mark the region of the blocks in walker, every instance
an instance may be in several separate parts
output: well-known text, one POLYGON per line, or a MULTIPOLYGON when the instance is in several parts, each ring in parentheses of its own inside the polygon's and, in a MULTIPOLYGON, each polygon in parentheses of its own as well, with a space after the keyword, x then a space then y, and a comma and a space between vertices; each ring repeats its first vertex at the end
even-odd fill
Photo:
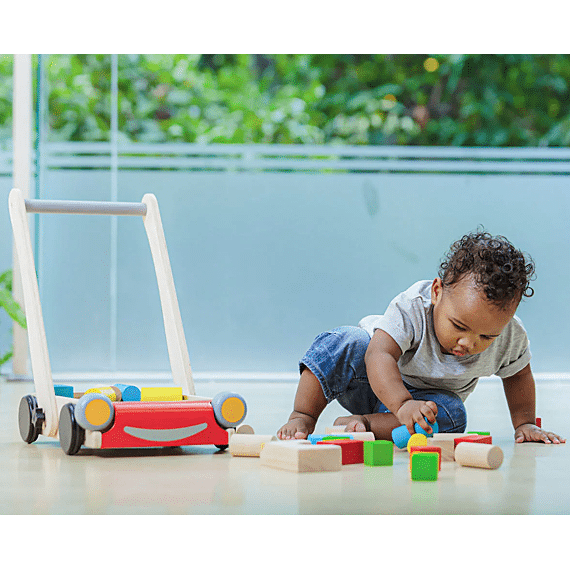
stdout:
POLYGON ((342 451, 342 465, 363 463, 364 459, 364 448, 363 446, 364 442, 359 440, 343 439, 324 439, 316 443, 319 445, 328 445, 332 444, 340 446, 342 451))
POLYGON ((364 441, 363 448, 364 452, 363 461, 366 466, 389 466, 393 465, 393 459, 394 453, 393 446, 393 442, 384 440, 377 440, 373 441, 364 441))
POLYGON ((260 453, 260 464, 266 466, 296 472, 315 472, 338 471, 342 468, 342 452, 340 446, 332 444, 320 445, 309 445, 305 439, 298 442, 289 441, 272 441, 264 445, 260 453))
POLYGON ((74 397, 74 390, 73 386, 65 385, 61 385, 55 384, 54 387, 55 394, 56 396, 60 396, 72 398, 74 397))
POLYGON ((141 390, 137 386, 118 383, 119 384, 114 384, 114 387, 118 388, 121 393, 121 401, 141 401, 141 390))
POLYGON ((183 396, 182 387, 177 386, 175 387, 145 387, 141 388, 141 401, 153 401, 157 402, 172 401, 183 401, 183 396))
POLYGON ((438 465, 439 461, 438 454, 433 452, 421 452, 417 453, 413 453, 410 459, 411 463, 411 479, 414 481, 437 481, 438 477, 438 465))

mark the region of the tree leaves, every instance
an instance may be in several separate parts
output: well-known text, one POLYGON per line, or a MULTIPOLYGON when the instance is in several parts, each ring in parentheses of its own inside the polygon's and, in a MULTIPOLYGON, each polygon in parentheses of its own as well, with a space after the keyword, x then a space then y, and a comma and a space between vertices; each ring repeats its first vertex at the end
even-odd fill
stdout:
MULTIPOLYGON (((163 54, 119 55, 119 141, 220 143, 381 144, 478 146, 564 146, 568 144, 570 115, 570 57, 566 55, 490 54, 204 54, 163 54)), ((49 140, 82 141, 110 141, 111 56, 99 54, 45 56, 50 122, 49 140)), ((0 56, 0 72, 8 81, 0 83, 0 132, 8 132, 11 114, 11 56, 0 56)))

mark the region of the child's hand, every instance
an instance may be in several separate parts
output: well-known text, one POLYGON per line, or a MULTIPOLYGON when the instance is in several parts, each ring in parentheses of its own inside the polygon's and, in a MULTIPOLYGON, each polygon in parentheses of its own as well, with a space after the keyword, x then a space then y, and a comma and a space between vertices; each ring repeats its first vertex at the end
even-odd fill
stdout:
POLYGON ((548 444, 553 443, 557 444, 566 442, 566 440, 560 436, 551 432, 547 432, 533 424, 524 424, 519 426, 515 432, 515 443, 532 442, 542 442, 548 444))
POLYGON ((432 425, 436 420, 436 416, 438 412, 437 407, 434 401, 407 400, 399 409, 396 415, 397 419, 408 428, 410 435, 415 433, 414 423, 418 423, 427 433, 432 433, 434 429, 426 422, 426 418, 432 425))

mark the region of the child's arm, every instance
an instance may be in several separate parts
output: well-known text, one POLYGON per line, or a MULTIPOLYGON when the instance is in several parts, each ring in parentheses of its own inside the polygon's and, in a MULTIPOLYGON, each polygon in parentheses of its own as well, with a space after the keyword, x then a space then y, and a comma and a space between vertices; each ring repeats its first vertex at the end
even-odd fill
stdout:
POLYGON ((504 390, 511 416, 513 426, 515 429, 515 442, 520 443, 527 441, 533 442, 556 443, 565 443, 565 439, 551 432, 547 432, 541 429, 536 426, 535 405, 535 384, 530 365, 529 364, 516 374, 508 378, 503 379, 504 390))
POLYGON ((429 433, 433 431, 424 418, 433 424, 436 420, 437 406, 434 402, 427 402, 413 399, 411 394, 404 386, 398 366, 398 361, 402 353, 400 347, 390 335, 381 329, 377 329, 372 337, 365 356, 367 374, 371 387, 380 400, 394 415, 401 423, 406 425, 411 435, 415 432, 414 426, 416 422, 429 433))

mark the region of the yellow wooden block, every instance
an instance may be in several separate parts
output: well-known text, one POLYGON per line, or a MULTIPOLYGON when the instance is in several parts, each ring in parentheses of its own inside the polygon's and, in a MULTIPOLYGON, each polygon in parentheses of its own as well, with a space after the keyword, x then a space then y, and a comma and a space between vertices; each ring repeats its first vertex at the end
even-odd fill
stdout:
POLYGON ((102 394, 106 396, 113 402, 120 401, 121 397, 120 390, 111 386, 97 386, 97 387, 89 389, 84 393, 86 394, 93 393, 97 393, 102 394))
POLYGON ((141 401, 179 401, 183 400, 182 387, 177 386, 175 387, 141 387, 141 401))
POLYGON ((410 448, 413 446, 423 446, 427 445, 427 437, 423 434, 418 434, 416 433, 411 436, 408 442, 407 447, 408 452, 410 452, 410 448))

